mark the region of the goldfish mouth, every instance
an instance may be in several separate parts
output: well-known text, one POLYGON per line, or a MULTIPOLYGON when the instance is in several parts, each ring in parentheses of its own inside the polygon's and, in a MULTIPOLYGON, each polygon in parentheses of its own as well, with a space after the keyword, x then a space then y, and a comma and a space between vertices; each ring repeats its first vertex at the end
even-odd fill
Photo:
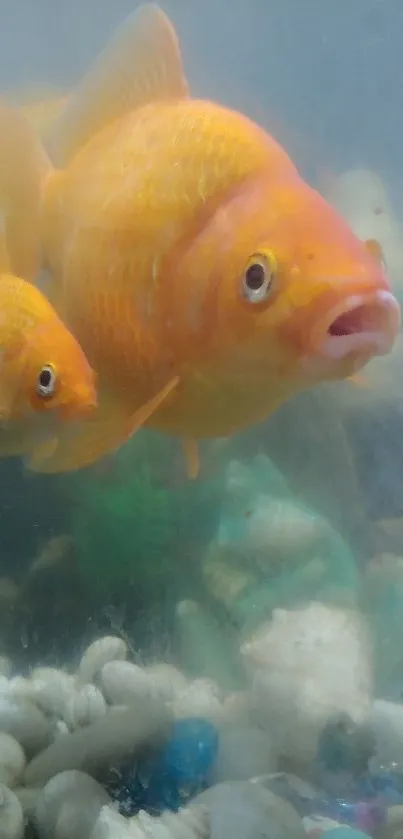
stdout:
POLYGON ((400 328, 400 307, 391 292, 380 290, 369 296, 352 296, 331 310, 328 315, 325 325, 325 335, 323 339, 323 323, 321 330, 321 342, 315 342, 317 351, 323 356, 333 359, 342 359, 351 354, 357 355, 380 356, 390 352, 400 328))

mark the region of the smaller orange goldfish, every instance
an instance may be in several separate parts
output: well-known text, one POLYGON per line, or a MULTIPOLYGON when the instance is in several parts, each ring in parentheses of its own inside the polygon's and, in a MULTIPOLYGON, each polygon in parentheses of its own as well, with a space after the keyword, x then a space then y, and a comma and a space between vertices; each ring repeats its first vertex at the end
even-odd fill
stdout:
POLYGON ((97 405, 94 374, 79 344, 64 325, 42 292, 30 283, 8 273, 0 273, 0 455, 7 456, 45 448, 48 452, 60 422, 81 417, 97 405))

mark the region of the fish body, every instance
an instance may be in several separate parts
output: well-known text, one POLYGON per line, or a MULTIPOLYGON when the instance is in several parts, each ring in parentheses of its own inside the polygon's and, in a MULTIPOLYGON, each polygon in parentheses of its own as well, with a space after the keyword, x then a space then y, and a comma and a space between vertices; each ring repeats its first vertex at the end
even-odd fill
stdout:
POLYGON ((42 243, 45 265, 55 281, 54 303, 84 350, 98 377, 100 398, 97 411, 85 422, 74 440, 61 437, 58 449, 47 461, 32 466, 43 471, 59 471, 86 465, 121 444, 142 423, 185 439, 192 472, 198 471, 193 439, 226 436, 264 419, 285 399, 316 382, 352 376, 375 355, 389 352, 399 327, 399 307, 391 293, 382 262, 372 247, 362 243, 324 198, 304 182, 284 149, 265 131, 242 114, 209 101, 190 98, 174 29, 159 7, 146 6, 137 11, 96 64, 46 140, 50 156, 61 168, 48 174, 43 188, 42 243))
POLYGON ((175 394, 149 418, 148 425, 184 436, 211 437, 227 435, 263 418, 287 395, 317 379, 345 375, 355 369, 355 352, 337 362, 325 357, 322 365, 301 370, 301 358, 310 353, 309 338, 322 306, 327 311, 354 292, 353 283, 363 294, 375 290, 374 280, 387 290, 378 265, 323 198, 302 182, 290 160, 278 145, 245 117, 208 102, 185 101, 147 106, 107 127, 88 142, 66 171, 58 174, 47 195, 45 250, 50 271, 59 278, 63 291, 63 314, 110 390, 122 394, 131 413, 175 375, 181 379, 175 394), (278 267, 268 299, 257 305, 242 299, 242 283, 247 261, 253 254, 274 256, 278 267), (294 248, 289 268, 289 244, 294 248))

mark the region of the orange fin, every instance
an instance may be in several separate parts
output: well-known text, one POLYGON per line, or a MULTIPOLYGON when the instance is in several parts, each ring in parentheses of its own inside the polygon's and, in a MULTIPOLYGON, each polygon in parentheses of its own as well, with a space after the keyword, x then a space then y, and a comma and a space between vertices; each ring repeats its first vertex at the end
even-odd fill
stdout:
MULTIPOLYGON (((6 347, 4 343, 0 350, 0 427, 2 432, 7 432, 7 438, 10 438, 10 432, 15 431, 19 439, 20 429, 23 435, 33 432, 34 423, 29 423, 25 425, 16 411, 16 403, 21 383, 21 378, 24 368, 24 358, 23 351, 26 345, 23 334, 16 334, 6 347), (8 367, 11 363, 12 369, 12 376, 8 367)), ((0 285, 6 278, 4 274, 0 274, 0 285)), ((5 337, 0 333, 0 347, 5 337)), ((35 434, 38 432, 35 426, 35 434)))
POLYGON ((0 458, 15 457, 24 457, 30 450, 29 440, 22 435, 15 434, 11 431, 5 430, 0 430, 0 458))
POLYGON ((34 99, 32 95, 30 99, 26 98, 25 100, 17 104, 23 112, 25 116, 38 134, 42 139, 44 137, 48 128, 59 116, 66 107, 68 100, 68 94, 55 93, 57 91, 38 91, 37 95, 34 99), (41 95, 39 99, 39 92, 41 95))
POLYGON ((0 106, 0 212, 4 215, 5 237, 12 273, 25 279, 33 280, 39 268, 41 259, 40 246, 40 224, 42 189, 50 169, 45 153, 28 121, 21 111, 2 102, 0 106))
POLYGON ((34 451, 32 457, 35 457, 35 459, 47 459, 51 457, 55 452, 57 448, 59 442, 57 437, 53 437, 46 440, 35 446, 34 451))
POLYGON ((182 443, 186 461, 187 471, 188 478, 193 480, 198 477, 200 470, 200 464, 199 449, 197 441, 194 438, 183 438, 182 443))
POLYGON ((367 249, 383 267, 386 271, 386 262, 383 250, 378 240, 374 239, 369 239, 364 242, 367 249))
POLYGON ((179 44, 174 28, 165 14, 156 4, 150 3, 141 6, 118 28, 109 44, 99 55, 93 66, 81 82, 75 94, 71 96, 65 109, 49 132, 46 143, 53 161, 56 165, 65 167, 90 138, 111 122, 152 101, 182 98, 188 96, 188 86, 184 75, 179 44))
POLYGON ((131 416, 130 423, 130 429, 128 437, 133 435, 155 412, 170 394, 174 390, 176 389, 180 381, 180 376, 175 376, 153 397, 143 405, 131 416))
POLYGON ((371 386, 366 377, 362 374, 358 373, 348 377, 348 381, 355 386, 356 386, 360 388, 370 388, 371 386))
POLYGON ((27 85, 10 87, 5 91, 4 95, 12 106, 19 109, 27 119, 38 135, 42 138, 45 130, 60 114, 66 106, 68 98, 68 93, 60 88, 48 83, 40 83, 34 82, 27 85))
POLYGON ((1 373, 0 376, 0 425, 7 431, 9 421, 13 411, 13 407, 18 389, 18 385, 13 385, 9 383, 8 379, 5 381, 1 381, 1 373))
POLYGON ((41 448, 35 450, 27 460, 26 466, 32 471, 48 473, 66 472, 84 468, 120 447, 141 428, 180 382, 177 375, 153 397, 128 418, 123 405, 113 401, 99 391, 98 396, 98 406, 88 418, 59 431, 57 447, 49 454, 41 448))
POLYGON ((8 424, 6 419, 2 418, 0 421, 0 458, 16 456, 23 456, 32 451, 38 442, 38 432, 36 428, 28 427, 18 423, 12 423, 8 424))

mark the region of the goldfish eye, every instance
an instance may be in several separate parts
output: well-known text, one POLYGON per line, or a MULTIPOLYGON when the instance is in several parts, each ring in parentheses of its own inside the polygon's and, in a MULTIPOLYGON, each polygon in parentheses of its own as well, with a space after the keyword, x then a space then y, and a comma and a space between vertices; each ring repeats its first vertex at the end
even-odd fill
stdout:
POLYGON ((263 302, 268 296, 271 290, 275 275, 274 258, 272 264, 264 255, 256 255, 251 258, 243 276, 242 285, 242 293, 244 298, 249 302, 253 304, 263 302))
POLYGON ((50 365, 45 365, 41 370, 37 379, 36 390, 39 397, 47 398, 53 395, 55 390, 56 384, 56 374, 54 368, 50 365))

